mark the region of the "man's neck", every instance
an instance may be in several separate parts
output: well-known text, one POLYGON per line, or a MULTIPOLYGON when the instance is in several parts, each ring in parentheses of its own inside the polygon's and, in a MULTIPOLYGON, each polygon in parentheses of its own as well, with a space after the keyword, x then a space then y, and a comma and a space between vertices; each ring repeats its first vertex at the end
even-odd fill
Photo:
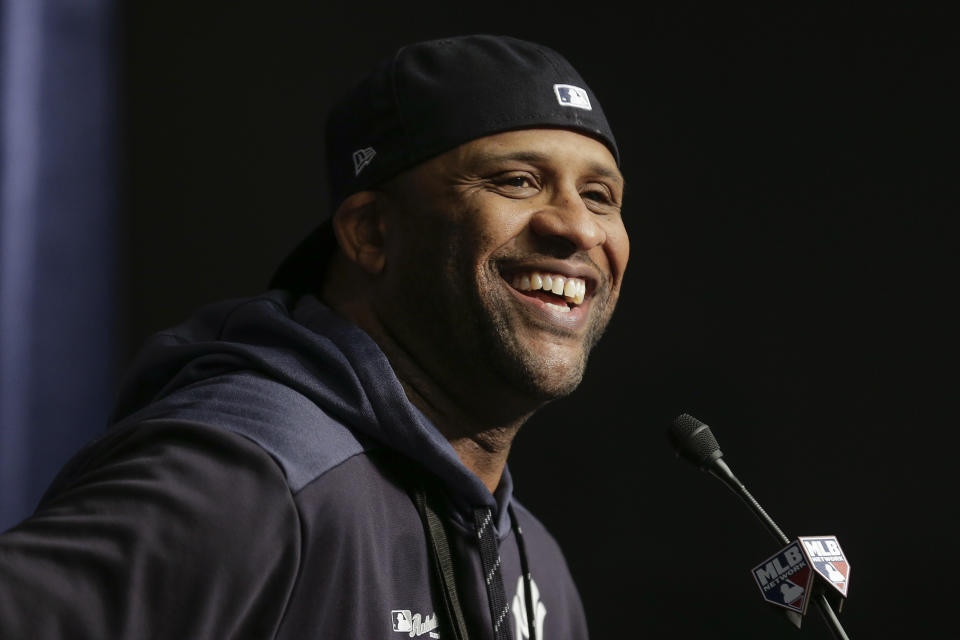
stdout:
MULTIPOLYGON (((450 443, 462 463, 479 478, 492 494, 499 485, 513 440, 521 426, 541 406, 510 387, 506 389, 499 380, 468 380, 469 369, 441 376, 433 375, 420 362, 416 354, 405 348, 401 340, 395 338, 377 316, 370 301, 360 291, 370 291, 360 279, 345 277, 327 279, 321 298, 337 313, 363 329, 377 344, 387 357, 410 402, 424 413, 450 443)), ((358 272, 338 254, 333 263, 355 276, 358 272)))
POLYGON ((454 402, 446 395, 416 376, 404 375, 399 370, 397 372, 409 400, 426 415, 451 444, 463 464, 478 476, 492 494, 500 482, 514 437, 527 418, 529 414, 510 422, 481 422, 476 414, 454 402))
MULTIPOLYGON (((451 444, 463 464, 481 480, 492 494, 500 482, 513 439, 521 426, 537 408, 522 409, 503 401, 487 400, 472 386, 469 394, 464 387, 457 392, 452 385, 443 383, 427 373, 414 356, 405 349, 385 328, 370 311, 369 306, 364 304, 355 305, 335 295, 324 295, 325 300, 338 314, 352 321, 369 334, 386 355, 410 402, 424 413, 451 444)), ((328 289, 325 294, 334 293, 328 289)))

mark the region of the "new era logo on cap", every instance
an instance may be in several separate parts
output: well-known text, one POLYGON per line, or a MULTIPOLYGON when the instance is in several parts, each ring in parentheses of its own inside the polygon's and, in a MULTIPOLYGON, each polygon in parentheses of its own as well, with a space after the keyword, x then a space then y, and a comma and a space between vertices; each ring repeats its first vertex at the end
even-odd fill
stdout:
POLYGON ((366 147, 368 148, 359 149, 353 152, 353 159, 355 171, 355 176, 357 176, 373 159, 376 155, 376 151, 371 147, 366 147))
POLYGON ((553 87, 559 103, 562 106, 566 106, 579 108, 587 110, 593 110, 587 92, 582 88, 573 85, 563 84, 555 84, 553 87))

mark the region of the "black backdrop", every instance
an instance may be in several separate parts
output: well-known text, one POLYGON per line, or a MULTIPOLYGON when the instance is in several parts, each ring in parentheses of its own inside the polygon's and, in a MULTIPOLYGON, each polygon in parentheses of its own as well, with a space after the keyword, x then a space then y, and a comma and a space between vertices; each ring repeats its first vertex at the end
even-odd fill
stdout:
MULTIPOLYGON (((584 599, 594 637, 787 638, 796 633, 763 605, 748 570, 779 546, 719 482, 674 458, 663 433, 671 417, 685 410, 712 424, 731 466, 790 536, 835 534, 852 564, 851 595, 841 618, 853 639, 916 637, 915 628, 947 632, 951 618, 949 594, 955 422, 947 412, 954 281, 948 270, 948 182, 954 181, 956 38, 947 15, 910 7, 851 10, 825 4, 778 3, 779 9, 665 3, 657 8, 635 7, 632 16, 600 3, 304 3, 289 5, 197 2, 179 10, 166 3, 129 3, 126 10, 125 349, 128 357, 148 333, 180 320, 205 301, 257 292, 283 254, 325 215, 321 123, 327 107, 374 61, 405 42, 470 32, 503 33, 536 40, 560 50, 578 67, 602 101, 619 140, 628 187, 625 216, 634 246, 621 305, 579 391, 541 411, 519 435, 511 464, 521 499, 548 524, 564 548, 584 599)), ((830 637, 813 612, 800 633, 807 638, 830 637)))

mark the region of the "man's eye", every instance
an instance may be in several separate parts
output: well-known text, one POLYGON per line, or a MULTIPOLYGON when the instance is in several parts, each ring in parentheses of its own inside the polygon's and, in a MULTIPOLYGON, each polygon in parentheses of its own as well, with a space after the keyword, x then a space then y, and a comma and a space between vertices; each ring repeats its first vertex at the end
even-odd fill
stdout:
POLYGON ((527 188, 535 186, 531 178, 525 175, 511 175, 500 177, 496 182, 501 186, 517 188, 527 188))
POLYGON ((612 201, 610 194, 604 190, 600 189, 589 189, 581 192, 581 197, 605 204, 610 204, 612 201))

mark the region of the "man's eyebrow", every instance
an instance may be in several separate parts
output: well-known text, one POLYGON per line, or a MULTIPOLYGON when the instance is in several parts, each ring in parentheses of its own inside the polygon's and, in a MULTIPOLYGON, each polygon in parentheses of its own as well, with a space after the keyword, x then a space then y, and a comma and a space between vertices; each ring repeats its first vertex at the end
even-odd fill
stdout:
MULTIPOLYGON (((510 160, 533 163, 540 163, 548 161, 551 157, 546 154, 534 151, 520 151, 500 153, 484 151, 477 154, 476 159, 479 163, 491 163, 510 160)), ((591 162, 588 166, 589 170, 596 174, 613 180, 624 185, 624 179, 622 175, 618 170, 600 162, 591 162)))
POLYGON ((591 163, 589 166, 590 170, 599 175, 606 177, 622 184, 626 184, 622 175, 619 171, 604 164, 598 163, 591 163))
POLYGON ((534 163, 547 161, 548 155, 539 152, 529 151, 517 151, 500 153, 489 151, 481 151, 476 154, 475 160, 480 163, 493 163, 507 160, 511 160, 534 163))

